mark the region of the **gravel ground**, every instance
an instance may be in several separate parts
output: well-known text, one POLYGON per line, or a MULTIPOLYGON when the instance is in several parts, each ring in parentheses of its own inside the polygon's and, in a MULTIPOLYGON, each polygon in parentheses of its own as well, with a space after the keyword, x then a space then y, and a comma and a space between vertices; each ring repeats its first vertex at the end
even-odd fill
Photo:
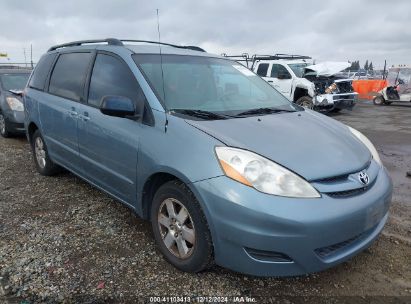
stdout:
MULTIPOLYGON (((11 303, 39 303, 48 302, 87 303, 148 301, 150 296, 180 296, 184 295, 223 296, 258 296, 257 301, 263 302, 269 296, 285 297, 292 296, 316 297, 321 296, 359 296, 356 301, 372 299, 383 302, 411 300, 411 178, 406 178, 406 171, 411 169, 411 107, 401 106, 377 107, 366 103, 358 105, 352 112, 344 112, 333 117, 364 132, 374 142, 393 178, 395 186, 390 218, 381 236, 371 247, 349 261, 324 272, 293 278, 258 278, 235 273, 216 266, 208 271, 198 274, 182 273, 163 260, 155 246, 149 223, 138 218, 128 209, 68 172, 52 177, 43 177, 36 172, 29 147, 25 138, 7 139, 0 138, 0 302, 11 303)), ((337 297, 341 301, 353 298, 337 297)), ((317 302, 324 298, 315 298, 317 302)))

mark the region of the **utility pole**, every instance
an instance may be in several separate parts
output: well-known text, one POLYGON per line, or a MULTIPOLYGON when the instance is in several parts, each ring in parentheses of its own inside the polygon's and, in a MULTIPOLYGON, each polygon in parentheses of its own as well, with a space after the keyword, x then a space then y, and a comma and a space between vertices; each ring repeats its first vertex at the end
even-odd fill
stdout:
POLYGON ((27 49, 23 48, 24 58, 25 67, 27 68, 27 63, 26 54, 26 50, 27 49))

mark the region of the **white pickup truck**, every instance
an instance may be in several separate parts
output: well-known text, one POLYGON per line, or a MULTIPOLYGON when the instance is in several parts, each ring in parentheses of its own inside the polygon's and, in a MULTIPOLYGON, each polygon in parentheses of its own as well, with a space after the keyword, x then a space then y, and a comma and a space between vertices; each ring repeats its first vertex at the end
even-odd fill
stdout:
POLYGON ((252 70, 264 79, 291 101, 308 108, 323 112, 337 112, 343 109, 352 109, 358 98, 358 94, 353 91, 352 80, 340 78, 337 74, 351 65, 346 62, 326 62, 318 64, 313 64, 313 60, 307 56, 281 54, 273 55, 254 55, 250 57, 246 54, 238 56, 230 56, 222 54, 240 62, 252 70))

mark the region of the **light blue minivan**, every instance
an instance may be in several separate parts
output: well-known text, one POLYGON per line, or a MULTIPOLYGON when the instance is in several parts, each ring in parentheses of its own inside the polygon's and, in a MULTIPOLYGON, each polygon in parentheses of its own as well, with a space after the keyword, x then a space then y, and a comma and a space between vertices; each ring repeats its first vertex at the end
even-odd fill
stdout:
POLYGON ((198 47, 155 43, 148 41, 105 39, 73 42, 52 47, 41 59, 34 71, 24 92, 25 126, 37 169, 42 175, 52 175, 62 168, 67 169, 128 206, 140 216, 151 221, 155 239, 161 252, 170 263, 183 271, 200 272, 214 263, 242 273, 263 276, 289 276, 319 271, 345 261, 370 245, 378 236, 387 220, 393 185, 372 143, 358 131, 327 117, 291 103, 267 83, 241 64, 206 52, 198 47))

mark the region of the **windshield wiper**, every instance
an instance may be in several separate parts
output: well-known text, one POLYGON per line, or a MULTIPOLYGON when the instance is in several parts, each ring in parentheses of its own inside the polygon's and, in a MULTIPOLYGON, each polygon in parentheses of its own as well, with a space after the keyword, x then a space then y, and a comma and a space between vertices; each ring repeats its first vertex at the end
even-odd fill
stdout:
POLYGON ((22 96, 23 92, 23 90, 11 89, 9 90, 8 91, 16 95, 21 96, 22 96))
POLYGON ((178 113, 201 118, 206 119, 214 120, 215 119, 226 119, 231 118, 231 116, 217 113, 203 110, 185 109, 173 109, 169 111, 172 113, 178 113))
POLYGON ((253 109, 238 113, 236 116, 244 116, 257 114, 268 114, 286 112, 296 112, 295 110, 291 110, 274 108, 255 108, 257 109, 253 109))

